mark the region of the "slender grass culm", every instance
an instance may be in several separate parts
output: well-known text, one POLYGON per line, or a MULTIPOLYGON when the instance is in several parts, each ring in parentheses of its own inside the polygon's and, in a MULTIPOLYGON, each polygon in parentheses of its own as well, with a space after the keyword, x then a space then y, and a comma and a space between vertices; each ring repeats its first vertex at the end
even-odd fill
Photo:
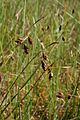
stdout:
POLYGON ((0 0, 0 120, 80 120, 80 32, 79 34, 80 28, 80 4, 79 0, 5 0, 0 0))

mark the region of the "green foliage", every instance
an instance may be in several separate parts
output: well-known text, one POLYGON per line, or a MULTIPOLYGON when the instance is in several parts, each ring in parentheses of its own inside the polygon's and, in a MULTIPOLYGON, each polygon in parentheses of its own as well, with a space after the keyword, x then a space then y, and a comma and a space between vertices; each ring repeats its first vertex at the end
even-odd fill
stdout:
POLYGON ((79 35, 80 27, 80 15, 79 17, 80 9, 80 4, 79 0, 74 1, 72 0, 5 0, 0 0, 0 120, 58 120, 74 120, 72 119, 79 120, 80 118, 80 90, 79 92, 80 86, 80 33, 79 35))

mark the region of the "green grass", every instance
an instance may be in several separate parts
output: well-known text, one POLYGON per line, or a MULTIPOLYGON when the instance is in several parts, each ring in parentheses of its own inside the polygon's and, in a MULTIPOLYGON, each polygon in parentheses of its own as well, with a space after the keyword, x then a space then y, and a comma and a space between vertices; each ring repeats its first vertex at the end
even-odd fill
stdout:
POLYGON ((72 0, 14 0, 1 0, 0 3, 0 120, 80 120, 80 32, 79 34, 80 28, 80 4, 79 0, 74 1, 72 0))

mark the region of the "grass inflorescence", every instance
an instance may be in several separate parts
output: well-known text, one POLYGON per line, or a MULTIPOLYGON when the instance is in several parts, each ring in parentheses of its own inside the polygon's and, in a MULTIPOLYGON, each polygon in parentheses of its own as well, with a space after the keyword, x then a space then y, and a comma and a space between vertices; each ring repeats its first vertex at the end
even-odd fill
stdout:
POLYGON ((26 0, 5 0, 1 0, 0 3, 0 120, 80 120, 80 32, 79 34, 80 28, 80 18, 79 11, 80 13, 79 4, 80 6, 79 0, 74 1, 72 0, 26 0))

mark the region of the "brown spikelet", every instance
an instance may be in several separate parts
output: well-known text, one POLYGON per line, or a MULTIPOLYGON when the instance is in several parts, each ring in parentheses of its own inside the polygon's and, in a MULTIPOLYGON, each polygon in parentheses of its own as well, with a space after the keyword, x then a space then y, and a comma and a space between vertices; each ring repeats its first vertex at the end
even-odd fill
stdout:
POLYGON ((42 26, 41 30, 44 31, 44 28, 42 26))
POLYGON ((32 39, 31 37, 28 37, 28 41, 31 46, 33 44, 32 39))
POLYGON ((74 14, 75 10, 74 12, 74 8, 72 11, 72 14, 74 14))
POLYGON ((65 41, 65 39, 62 35, 62 40, 65 41))
POLYGON ((53 76, 53 73, 52 73, 50 68, 48 68, 48 70, 49 80, 51 80, 53 76))
POLYGON ((49 28, 49 24, 46 29, 49 30, 50 26, 49 28))
POLYGON ((24 43, 23 48, 25 53, 28 54, 29 53, 29 49, 24 43))
POLYGON ((60 24, 59 29, 60 32, 62 27, 62 26, 60 24))
POLYGON ((53 73, 51 71, 49 74, 49 80, 51 80, 53 76, 53 73))
POLYGON ((21 45, 23 40, 19 38, 15 41, 18 45, 21 45))
POLYGON ((41 59, 42 68, 45 72, 46 69, 45 62, 42 60, 41 59))
POLYGON ((71 98, 71 94, 69 94, 67 96, 69 100, 71 98))
POLYGON ((64 96, 63 92, 59 91, 56 96, 58 98, 64 98, 64 96))
POLYGON ((47 57, 43 52, 42 56, 44 60, 47 60, 47 57))

